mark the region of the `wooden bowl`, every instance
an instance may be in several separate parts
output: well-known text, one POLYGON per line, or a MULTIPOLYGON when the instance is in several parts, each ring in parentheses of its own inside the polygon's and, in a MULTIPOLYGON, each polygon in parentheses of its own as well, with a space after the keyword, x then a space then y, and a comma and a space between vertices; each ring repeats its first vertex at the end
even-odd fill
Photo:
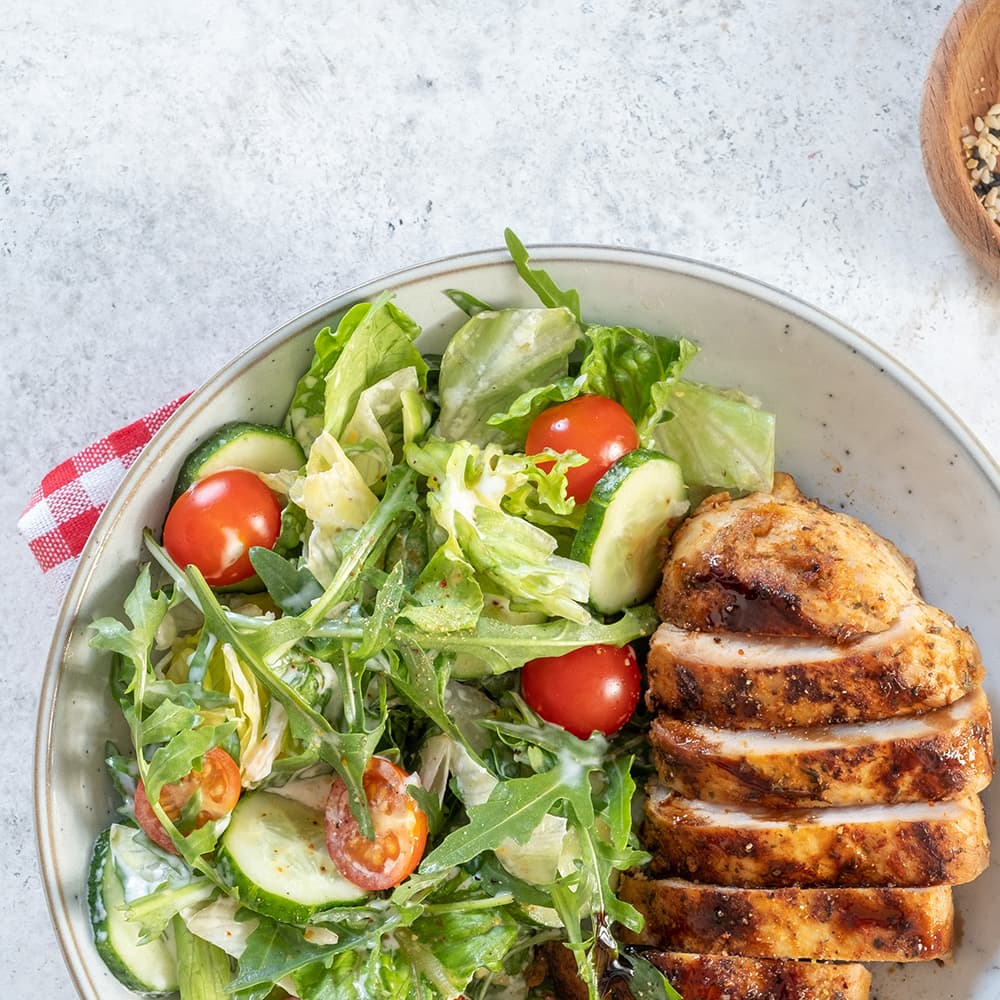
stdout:
POLYGON ((961 140, 963 125, 972 129, 975 116, 982 116, 1000 97, 1000 0, 967 0, 956 11, 936 49, 929 70, 922 103, 920 129, 923 159, 931 189, 945 219, 972 256, 994 276, 1000 277, 1000 223, 990 218, 973 189, 961 140))

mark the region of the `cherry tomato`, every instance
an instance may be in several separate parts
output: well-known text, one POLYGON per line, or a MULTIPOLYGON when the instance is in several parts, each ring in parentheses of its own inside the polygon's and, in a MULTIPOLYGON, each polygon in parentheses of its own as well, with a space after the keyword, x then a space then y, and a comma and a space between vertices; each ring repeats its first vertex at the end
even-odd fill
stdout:
POLYGON ((381 890, 397 886, 417 867, 425 850, 428 828, 426 815, 407 791, 407 785, 415 779, 387 759, 375 755, 369 762, 363 775, 363 785, 374 827, 375 837, 371 841, 364 836, 351 812, 348 791, 342 779, 337 778, 332 785, 325 808, 325 834, 329 854, 342 875, 365 890, 381 890))
POLYGON ((625 454, 638 448, 639 444, 636 426, 624 408, 612 399, 597 395, 583 395, 545 410, 534 419, 527 435, 525 450, 531 456, 548 448, 558 453, 577 451, 587 459, 586 463, 569 469, 566 474, 568 494, 581 504, 588 500, 595 484, 614 462, 625 454))
POLYGON ((606 735, 613 735, 630 719, 636 708, 640 693, 641 677, 635 653, 630 646, 620 647, 598 644, 579 648, 561 656, 540 658, 530 661, 523 667, 521 676, 522 692, 526 702, 542 719, 564 728, 582 740, 596 730, 606 735))
MULTIPOLYGON (((198 789, 201 793, 201 807, 193 826, 198 829, 211 820, 219 819, 233 810, 240 796, 241 780, 239 767, 230 755, 219 747, 214 747, 203 756, 200 769, 194 769, 177 783, 164 785, 160 792, 159 803, 171 821, 176 822, 189 799, 198 789)), ((135 796, 135 817, 141 828, 154 843, 173 854, 177 852, 168 834, 152 809, 143 784, 140 779, 135 796)))
POLYGON ((275 496, 259 477, 246 470, 235 469, 216 473, 196 482, 177 499, 167 516, 163 533, 164 546, 172 558, 182 567, 192 564, 198 567, 210 585, 221 586, 237 583, 252 576, 254 571, 249 558, 249 549, 253 546, 272 548, 280 532, 281 508, 275 496))

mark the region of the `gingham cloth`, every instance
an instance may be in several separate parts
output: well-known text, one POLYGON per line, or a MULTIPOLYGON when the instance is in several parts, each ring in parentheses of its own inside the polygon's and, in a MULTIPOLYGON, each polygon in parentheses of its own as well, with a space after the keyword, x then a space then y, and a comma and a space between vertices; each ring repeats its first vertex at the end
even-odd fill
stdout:
POLYGON ((66 588, 91 530, 124 475, 156 432, 186 398, 186 394, 89 445, 48 472, 33 493, 17 525, 45 576, 61 591, 66 588))

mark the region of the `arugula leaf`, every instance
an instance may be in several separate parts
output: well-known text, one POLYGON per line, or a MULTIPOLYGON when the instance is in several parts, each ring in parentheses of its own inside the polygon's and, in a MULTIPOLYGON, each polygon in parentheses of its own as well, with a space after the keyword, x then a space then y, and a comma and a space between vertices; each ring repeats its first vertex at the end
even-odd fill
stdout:
POLYGON ((593 619, 580 623, 563 620, 549 621, 531 625, 518 625, 487 617, 480 618, 472 634, 455 633, 434 641, 438 650, 463 655, 460 664, 456 666, 455 677, 462 679, 470 679, 491 673, 500 674, 519 668, 532 659, 549 656, 557 656, 583 646, 601 643, 620 646, 651 633, 659 622, 651 606, 641 605, 626 610, 616 622, 606 624, 593 619))
POLYGON ((617 955, 603 972, 599 985, 602 997, 606 1000, 684 1000, 667 980, 663 973, 638 951, 630 950, 625 953, 617 955))
POLYGON ((135 672, 126 689, 130 693, 139 674, 145 674, 150 668, 148 657, 158 630, 171 604, 171 600, 165 593, 152 591, 149 567, 143 565, 135 584, 124 602, 124 610, 132 624, 131 629, 116 619, 108 617, 97 619, 90 626, 91 634, 90 645, 94 648, 117 652, 131 661, 135 672))
POLYGON ((324 589, 306 567, 298 567, 293 562, 269 549, 261 547, 251 547, 249 554, 251 563, 267 591, 284 613, 293 616, 306 611, 315 600, 322 596, 324 589))
MULTIPOLYGON (((625 610, 614 622, 605 623, 592 618, 581 624, 562 619, 528 624, 518 624, 485 615, 479 618, 474 629, 442 633, 422 631, 401 619, 395 624, 398 641, 425 649, 448 653, 457 657, 453 677, 469 680, 516 670, 531 659, 559 655, 587 645, 599 644, 622 645, 652 634, 660 620, 650 605, 639 605, 625 610)), ((362 628, 358 623, 348 619, 326 619, 311 630, 310 635, 318 638, 351 640, 361 637, 362 628)))
POLYGON ((467 315, 471 317, 480 312, 493 311, 493 307, 470 293, 459 289, 445 289, 444 294, 458 308, 467 315))
POLYGON ((258 925, 249 936, 245 949, 239 959, 237 972, 227 988, 238 997, 249 988, 266 985, 269 991, 278 980, 307 966, 317 964, 324 967, 334 955, 370 943, 370 933, 340 935, 336 944, 313 944, 309 940, 305 929, 282 923, 245 911, 245 919, 257 919, 258 925))
POLYGON ((425 856, 419 868, 421 875, 434 875, 466 863, 482 853, 493 850, 507 838, 523 845, 554 805, 568 794, 570 776, 564 766, 558 764, 547 770, 527 777, 510 779, 498 782, 486 803, 468 808, 469 822, 448 835, 435 849, 425 856))
POLYGON ((529 265, 530 257, 528 251, 511 229, 507 227, 504 232, 505 242, 512 259, 522 279, 538 296, 543 305, 550 307, 564 306, 572 313, 579 325, 584 326, 581 316, 579 296, 576 290, 563 291, 543 269, 531 269, 529 265))
POLYGON ((394 688, 413 708, 430 719, 445 733, 459 740, 464 740, 463 735, 445 706, 445 690, 449 677, 449 672, 446 666, 438 663, 422 650, 404 645, 400 650, 401 661, 405 668, 393 672, 392 681, 394 688))
POLYGON ((143 737, 145 745, 166 742, 179 733, 194 729, 200 721, 199 714, 187 707, 165 699, 154 711, 143 720, 143 737))

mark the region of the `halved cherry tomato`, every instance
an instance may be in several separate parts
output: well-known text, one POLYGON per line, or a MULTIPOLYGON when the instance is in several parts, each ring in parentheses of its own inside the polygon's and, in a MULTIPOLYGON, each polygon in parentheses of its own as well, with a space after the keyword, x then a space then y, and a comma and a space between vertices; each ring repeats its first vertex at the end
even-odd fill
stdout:
POLYGON ((625 454, 638 448, 639 442, 636 427, 626 410, 614 400, 600 395, 583 395, 545 410, 534 419, 528 432, 525 447, 526 454, 535 455, 548 448, 558 453, 577 451, 587 459, 586 463, 569 469, 566 474, 568 494, 581 504, 588 500, 595 484, 614 462, 625 454))
POLYGON ((522 693, 526 702, 542 719, 564 728, 581 739, 589 737, 594 730, 612 736, 630 719, 638 703, 641 685, 641 677, 635 653, 630 646, 619 647, 598 644, 579 648, 561 656, 540 658, 528 662, 521 670, 522 693))
POLYGON ((388 889, 401 883, 418 865, 425 850, 428 828, 426 815, 406 788, 415 779, 387 759, 375 755, 368 763, 363 776, 363 785, 376 835, 372 841, 364 836, 351 812, 348 791, 341 777, 334 781, 325 807, 325 834, 329 854, 342 875, 366 891, 388 889))
POLYGON ((193 564, 201 571, 209 585, 220 586, 237 583, 252 576, 254 571, 249 558, 249 549, 253 546, 272 548, 280 532, 281 508, 274 494, 258 476, 246 470, 234 469, 216 473, 196 482, 177 499, 167 516, 163 533, 164 546, 171 557, 182 567, 193 564))
MULTIPOLYGON (((164 785, 160 792, 159 803, 171 821, 176 822, 188 801, 198 789, 201 793, 200 809, 195 820, 194 829, 200 828, 211 820, 219 819, 233 810, 240 796, 241 780, 239 767, 230 755, 220 747, 214 747, 203 756, 200 769, 194 769, 177 783, 164 785)), ((154 843, 171 853, 178 853, 169 836, 151 806, 143 784, 140 779, 135 796, 135 817, 141 828, 154 843)))

